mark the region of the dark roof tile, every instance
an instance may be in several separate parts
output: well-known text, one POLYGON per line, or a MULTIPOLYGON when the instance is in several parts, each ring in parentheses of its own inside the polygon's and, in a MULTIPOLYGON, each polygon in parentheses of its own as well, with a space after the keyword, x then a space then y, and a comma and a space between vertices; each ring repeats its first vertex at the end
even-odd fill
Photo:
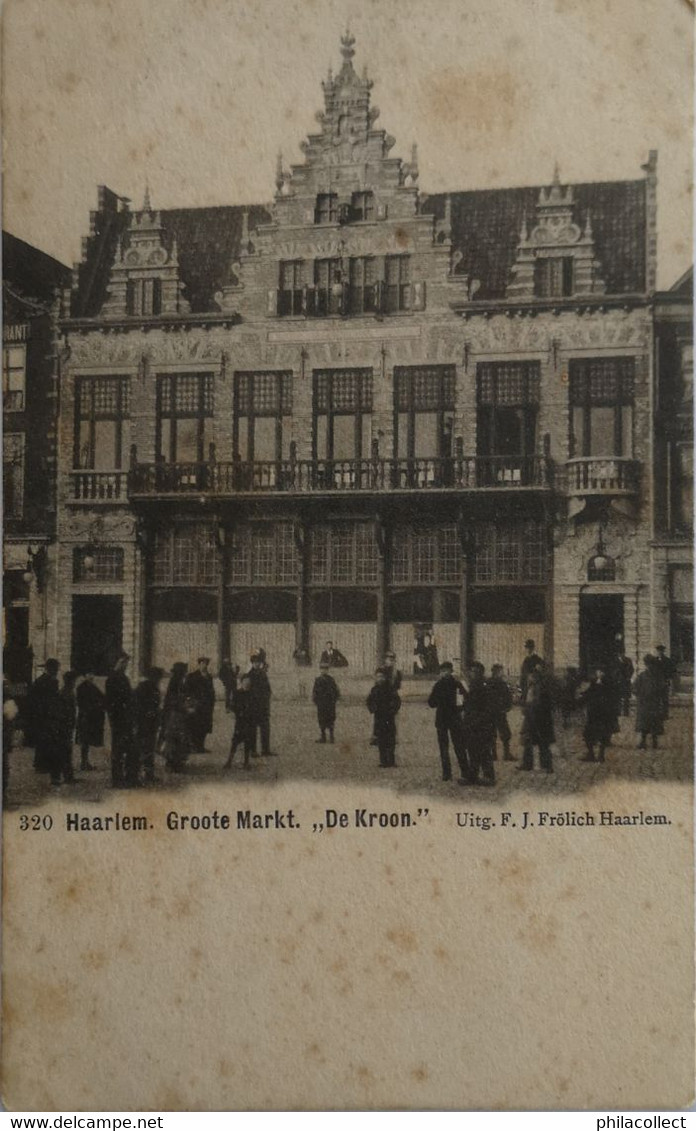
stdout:
MULTIPOLYGON (((480 280, 481 285, 476 295, 480 299, 504 297, 510 271, 515 261, 520 229, 524 216, 530 224, 534 219, 541 186, 459 192, 429 196, 423 205, 423 212, 443 218, 446 196, 451 196, 452 246, 463 254, 455 272, 480 280)), ((639 293, 645 291, 645 180, 573 184, 576 221, 583 226, 590 211, 596 252, 608 293, 639 293)))

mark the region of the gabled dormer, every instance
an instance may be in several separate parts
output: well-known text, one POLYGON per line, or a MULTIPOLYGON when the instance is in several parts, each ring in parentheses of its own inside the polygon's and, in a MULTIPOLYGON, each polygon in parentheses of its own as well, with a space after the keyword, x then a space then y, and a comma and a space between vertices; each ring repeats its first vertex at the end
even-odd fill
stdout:
POLYGON ((602 270, 595 251, 590 211, 579 217, 572 186, 561 186, 559 172, 556 168, 551 186, 540 189, 534 216, 523 218, 518 241, 516 260, 511 270, 505 297, 512 299, 559 299, 602 294, 606 290, 602 270))
POLYGON ((189 312, 189 304, 182 296, 183 285, 180 278, 176 238, 169 239, 162 225, 161 214, 152 208, 148 191, 146 190, 143 209, 130 214, 129 223, 118 243, 110 274, 106 298, 101 313, 106 317, 122 318, 126 316, 140 319, 189 312))

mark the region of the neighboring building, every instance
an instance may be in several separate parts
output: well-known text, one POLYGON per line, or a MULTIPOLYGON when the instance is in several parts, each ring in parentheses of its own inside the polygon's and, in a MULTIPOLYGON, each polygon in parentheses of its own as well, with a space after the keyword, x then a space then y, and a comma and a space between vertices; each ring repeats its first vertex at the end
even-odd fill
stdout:
POLYGON ((694 656, 693 495, 693 272, 692 268, 669 290, 655 295, 655 518, 653 552, 654 637, 656 643, 664 643, 678 667, 681 688, 692 689, 694 656))
POLYGON ((3 516, 4 538, 3 597, 3 672, 12 684, 27 685, 35 669, 56 648, 54 543, 56 522, 56 445, 58 402, 57 320, 61 290, 70 284, 70 269, 23 241, 3 232, 3 516))
POLYGON ((182 209, 129 211, 126 201, 102 188, 64 322, 59 483, 59 653, 64 662, 105 672, 122 645, 138 666, 194 659, 199 652, 245 664, 252 646, 264 646, 276 676, 318 657, 328 638, 347 656, 350 673, 367 674, 389 643, 405 671, 451 657, 499 661, 515 674, 529 635, 555 666, 590 664, 613 651, 618 632, 634 658, 653 644, 650 574, 652 522, 652 298, 655 287, 656 153, 637 180, 547 186, 423 195, 415 148, 408 163, 391 155, 395 140, 376 127, 369 82, 353 70, 353 39, 342 39, 342 70, 326 79, 319 131, 302 143, 303 163, 277 171, 275 198, 266 206, 182 209))

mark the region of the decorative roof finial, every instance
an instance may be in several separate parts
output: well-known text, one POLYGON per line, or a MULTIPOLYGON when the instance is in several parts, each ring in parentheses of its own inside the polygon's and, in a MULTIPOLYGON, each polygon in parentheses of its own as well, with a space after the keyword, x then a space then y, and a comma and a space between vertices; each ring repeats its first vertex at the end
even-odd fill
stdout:
POLYGON ((554 166, 553 181, 553 185, 560 187, 561 182, 560 179, 560 170, 558 161, 555 161, 554 166))
POLYGON ((593 234, 591 218, 591 213, 588 208, 586 215, 586 220, 583 235, 584 240, 593 240, 593 234))
POLYGON ((280 150, 277 155, 275 182, 277 190, 280 191, 284 183, 283 164, 282 152, 280 150))
POLYGON ((151 213, 152 211, 150 197, 149 183, 146 181, 142 211, 144 212, 151 213))
POLYGON ((523 214, 521 225, 519 238, 519 242, 522 244, 526 243, 528 239, 528 235, 527 218, 526 214, 523 214))
POLYGON ((410 168, 411 174, 414 178, 418 177, 419 168, 418 163, 418 148, 416 142, 412 143, 411 158, 410 168))
POLYGON ((351 35, 348 25, 345 33, 341 38, 341 52, 343 59, 343 67, 352 67, 352 59, 355 54, 354 47, 355 41, 355 37, 351 35))

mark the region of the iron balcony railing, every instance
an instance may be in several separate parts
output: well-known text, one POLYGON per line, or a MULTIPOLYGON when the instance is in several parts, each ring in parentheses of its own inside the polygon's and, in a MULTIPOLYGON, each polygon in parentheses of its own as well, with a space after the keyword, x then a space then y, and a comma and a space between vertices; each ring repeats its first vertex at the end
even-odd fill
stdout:
POLYGON ((327 460, 231 461, 135 464, 129 474, 128 492, 131 497, 152 497, 203 494, 226 496, 241 494, 287 493, 297 494, 383 491, 548 489, 551 485, 551 460, 542 456, 516 457, 462 457, 443 458, 327 460))
POLYGON ((566 488, 568 495, 636 495, 639 490, 641 465, 639 461, 618 457, 587 457, 569 460, 566 465, 566 488))
POLYGON ((71 482, 70 496, 73 501, 97 503, 128 502, 128 472, 124 470, 97 471, 89 470, 77 470, 71 472, 70 478, 71 482))

